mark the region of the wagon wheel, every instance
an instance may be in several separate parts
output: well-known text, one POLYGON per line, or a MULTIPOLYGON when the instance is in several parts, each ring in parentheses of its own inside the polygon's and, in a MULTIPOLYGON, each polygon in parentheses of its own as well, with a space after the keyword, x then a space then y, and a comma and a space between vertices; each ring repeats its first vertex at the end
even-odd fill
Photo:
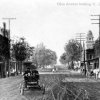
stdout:
POLYGON ((42 93, 45 94, 45 87, 43 83, 42 88, 42 93))
POLYGON ((25 89, 21 88, 20 93, 22 95, 24 95, 24 90, 25 89))
POLYGON ((21 83, 20 92, 21 93, 19 94, 24 95, 24 87, 21 83))

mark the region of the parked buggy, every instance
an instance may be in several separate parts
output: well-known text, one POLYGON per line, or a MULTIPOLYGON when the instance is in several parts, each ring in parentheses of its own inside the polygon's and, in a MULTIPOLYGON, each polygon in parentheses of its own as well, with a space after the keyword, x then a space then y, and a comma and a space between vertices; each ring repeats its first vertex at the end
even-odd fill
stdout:
POLYGON ((40 77, 38 71, 37 72, 36 68, 33 68, 36 66, 32 65, 28 67, 26 71, 25 71, 23 75, 24 79, 23 84, 21 84, 20 91, 21 95, 24 95, 24 92, 28 90, 33 90, 31 91, 36 90, 42 91, 43 94, 45 94, 45 89, 44 85, 40 85, 39 80, 40 77))

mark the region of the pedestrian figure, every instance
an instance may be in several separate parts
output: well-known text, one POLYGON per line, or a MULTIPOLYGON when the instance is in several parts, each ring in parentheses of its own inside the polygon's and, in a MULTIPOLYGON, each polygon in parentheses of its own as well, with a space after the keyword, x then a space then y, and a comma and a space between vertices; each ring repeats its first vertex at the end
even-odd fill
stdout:
POLYGON ((100 69, 94 69, 93 72, 95 75, 96 80, 98 78, 99 70, 100 69))

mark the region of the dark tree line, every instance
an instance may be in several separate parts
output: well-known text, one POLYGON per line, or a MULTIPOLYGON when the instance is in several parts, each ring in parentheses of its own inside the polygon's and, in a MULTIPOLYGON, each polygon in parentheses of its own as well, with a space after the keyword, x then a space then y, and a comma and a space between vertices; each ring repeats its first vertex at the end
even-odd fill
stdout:
POLYGON ((11 51, 12 49, 11 55, 12 59, 15 59, 19 65, 20 62, 20 66, 18 65, 16 69, 18 72, 18 69, 20 69, 20 73, 23 72, 23 62, 26 61, 30 60, 30 58, 34 65, 36 65, 38 67, 44 67, 49 65, 53 65, 56 64, 57 60, 56 62, 57 59, 56 52, 53 51, 49 49, 45 48, 45 47, 42 43, 42 45, 40 44, 36 47, 30 47, 28 43, 26 42, 24 38, 20 38, 19 41, 16 42, 12 44, 12 48, 11 51))

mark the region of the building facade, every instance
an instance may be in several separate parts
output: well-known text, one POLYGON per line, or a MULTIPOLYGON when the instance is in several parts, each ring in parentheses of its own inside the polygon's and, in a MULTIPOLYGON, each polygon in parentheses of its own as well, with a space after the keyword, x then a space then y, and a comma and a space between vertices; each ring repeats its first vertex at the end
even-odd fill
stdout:
POLYGON ((86 38, 86 49, 93 49, 94 42, 94 38, 93 34, 91 30, 89 30, 87 35, 86 38))
POLYGON ((99 58, 98 57, 96 57, 96 55, 95 55, 95 50, 94 50, 94 37, 92 31, 88 31, 87 36, 86 36, 86 48, 82 55, 83 55, 83 57, 85 57, 83 58, 82 63, 83 64, 83 67, 89 71, 92 69, 96 69, 99 68, 99 58), (84 55, 86 55, 84 56, 84 55), (84 59, 84 58, 86 58, 84 59))
POLYGON ((4 23, 3 23, 3 28, 0 28, 0 77, 6 77, 7 72, 9 67, 9 64, 7 63, 9 63, 8 59, 10 59, 10 43, 9 36, 9 32, 6 28, 6 24, 4 23))

